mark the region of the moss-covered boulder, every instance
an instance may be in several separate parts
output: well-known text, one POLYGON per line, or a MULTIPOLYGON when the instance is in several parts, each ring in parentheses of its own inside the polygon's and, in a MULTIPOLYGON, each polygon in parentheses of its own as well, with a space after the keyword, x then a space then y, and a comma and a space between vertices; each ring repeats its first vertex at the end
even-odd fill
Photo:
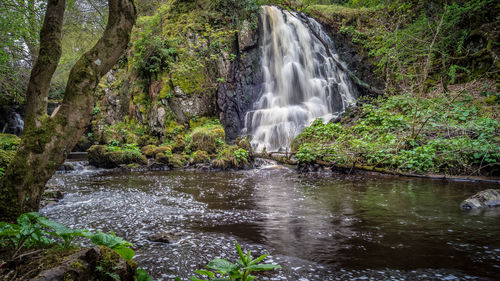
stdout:
POLYGON ((122 149, 111 151, 109 151, 108 147, 103 145, 93 145, 88 151, 89 163, 94 166, 104 168, 114 168, 119 166, 123 164, 134 164, 134 163, 143 165, 147 164, 147 160, 145 156, 140 153, 139 151, 126 149, 122 149))
POLYGON ((158 147, 154 145, 146 145, 141 148, 141 153, 148 158, 153 158, 155 155, 156 154, 155 151, 158 147))
POLYGON ((191 151, 195 151, 199 150, 201 151, 205 151, 209 153, 216 153, 218 145, 224 142, 225 137, 225 133, 224 128, 220 125, 214 125, 208 126, 198 127, 194 129, 190 135, 191 141, 188 147, 191 151))
POLYGON ((155 155, 159 153, 172 152, 172 146, 166 145, 161 145, 157 147, 156 147, 154 151, 154 153, 155 155))
POLYGON ((188 157, 181 154, 174 154, 167 152, 161 152, 156 155, 156 161, 159 163, 168 165, 169 167, 176 168, 180 168, 186 166, 188 159, 188 157))
POLYGON ((186 166, 188 159, 189 158, 185 156, 180 154, 172 154, 171 158, 170 156, 169 165, 170 165, 174 168, 180 168, 186 166))
POLYGON ((20 260, 6 263, 0 270, 0 274, 8 280, 30 280, 34 281, 67 280, 81 281, 86 280, 111 280, 110 275, 117 276, 112 279, 115 280, 131 281, 136 280, 137 264, 133 261, 125 261, 114 251, 106 247, 101 246, 79 250, 52 250, 36 251, 20 260))
POLYGON ((227 146, 222 150, 218 153, 216 158, 213 162, 213 166, 217 168, 226 169, 243 169, 251 167, 249 152, 235 145, 231 146, 227 146))
POLYGON ((247 151, 251 154, 253 151, 252 147, 248 138, 239 137, 235 139, 235 144, 239 147, 246 150, 247 151))
POLYGON ((175 142, 171 148, 171 151, 174 153, 182 153, 184 150, 186 146, 186 143, 184 137, 181 135, 180 135, 175 138, 175 142))
POLYGON ((168 165, 169 163, 169 155, 166 154, 168 153, 164 153, 162 152, 155 155, 156 162, 163 164, 164 164, 168 165))
POLYGON ((19 145, 21 141, 21 139, 15 135, 7 134, 0 134, 0 169, 1 169, 5 170, 15 155, 17 148, 19 145))
POLYGON ((168 152, 161 152, 157 154, 156 155, 156 162, 167 165, 170 167, 175 168, 181 168, 187 165, 188 157, 181 154, 173 154, 167 151, 168 152))
POLYGON ((0 168, 5 169, 6 169, 9 164, 12 160, 16 152, 14 151, 10 151, 0 150, 0 168))
POLYGON ((198 150, 194 152, 192 158, 190 159, 190 163, 193 164, 208 163, 210 162, 210 158, 209 154, 205 151, 198 150))

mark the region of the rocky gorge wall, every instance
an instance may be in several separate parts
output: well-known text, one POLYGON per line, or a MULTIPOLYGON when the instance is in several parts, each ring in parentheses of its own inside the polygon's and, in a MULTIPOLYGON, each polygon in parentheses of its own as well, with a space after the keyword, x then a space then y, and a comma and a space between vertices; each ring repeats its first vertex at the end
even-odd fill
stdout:
MULTIPOLYGON (((132 37, 132 47, 120 64, 101 81, 92 123, 86 136, 93 143, 107 143, 116 138, 117 133, 114 127, 125 127, 129 131, 139 128, 146 134, 161 142, 171 134, 190 127, 190 121, 205 117, 220 119, 226 130, 226 141, 234 141, 242 129, 244 114, 252 104, 255 93, 259 93, 261 82, 258 36, 258 17, 256 13, 241 21, 237 28, 227 24, 221 24, 221 19, 205 12, 215 7, 202 1, 179 4, 180 1, 170 1, 165 8, 159 9, 155 16, 138 21, 138 29, 132 37), (146 56, 140 53, 139 41, 144 40, 154 40, 160 36, 160 47, 146 45, 146 56), (143 59, 147 68, 160 60, 158 72, 146 71, 146 76, 138 64, 139 59, 143 59), (175 54, 165 59, 161 54, 166 48, 175 54), (164 26, 155 33, 158 28, 158 19, 164 26), (155 54, 159 48, 160 54, 155 54)), ((124 141, 138 142, 137 137, 126 140, 125 136, 124 141)))
MULTIPOLYGON (((261 47, 259 35, 262 29, 262 21, 257 13, 250 14, 240 20, 239 24, 229 29, 225 18, 220 19, 204 12, 214 7, 204 1, 195 1, 188 4, 177 5, 177 1, 169 1, 165 8, 159 9, 155 16, 139 19, 137 28, 132 37, 132 47, 117 67, 102 80, 92 123, 84 143, 99 143, 104 144, 118 138, 123 142, 134 142, 143 145, 163 142, 170 136, 190 127, 191 122, 203 117, 218 118, 226 130, 226 141, 232 143, 240 134, 245 125, 244 120, 246 112, 250 110, 261 92, 263 85, 263 74, 261 70, 261 47), (141 42, 155 41, 159 37, 161 41, 160 47, 147 45, 143 53, 141 42), (150 70, 155 63, 160 65, 155 73, 150 70), (170 55, 161 55, 166 49, 170 55), (138 63, 139 59, 143 59, 143 64, 138 63), (144 71, 144 67, 149 67, 148 71, 144 71)), ((384 85, 374 77, 367 64, 354 48, 346 44, 347 40, 336 41, 338 32, 334 28, 330 28, 334 37, 335 47, 351 69, 354 75, 360 75, 360 79, 379 87, 384 85)), ((363 95, 371 92, 356 84, 359 93, 363 95)), ((86 147, 81 145, 77 149, 81 150, 86 147)))

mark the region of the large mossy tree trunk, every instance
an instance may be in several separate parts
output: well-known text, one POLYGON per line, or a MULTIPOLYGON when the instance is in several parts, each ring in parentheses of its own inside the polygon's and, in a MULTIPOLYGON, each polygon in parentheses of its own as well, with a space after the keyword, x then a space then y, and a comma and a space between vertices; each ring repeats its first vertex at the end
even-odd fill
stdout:
POLYGON ((127 47, 131 31, 136 19, 136 9, 133 0, 109 0, 109 14, 108 23, 103 35, 91 50, 87 52, 76 62, 71 71, 68 80, 63 101, 59 110, 50 116, 46 114, 48 95, 51 80, 61 55, 61 32, 66 0, 49 0, 43 25, 40 34, 40 46, 39 55, 32 70, 26 96, 27 100, 24 131, 21 144, 14 158, 0 182, 0 220, 13 221, 19 215, 27 211, 38 211, 42 193, 47 182, 63 162, 76 144, 90 122, 94 101, 93 95, 101 77, 113 67, 127 47))

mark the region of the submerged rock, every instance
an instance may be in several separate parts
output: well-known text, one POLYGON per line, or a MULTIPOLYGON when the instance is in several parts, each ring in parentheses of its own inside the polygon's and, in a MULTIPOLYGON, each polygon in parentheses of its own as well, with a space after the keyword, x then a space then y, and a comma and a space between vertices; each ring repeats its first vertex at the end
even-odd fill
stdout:
POLYGON ((470 197, 462 202, 460 206, 462 210, 467 210, 483 208, 500 207, 500 194, 499 190, 493 189, 486 189, 488 190, 481 191, 470 197))

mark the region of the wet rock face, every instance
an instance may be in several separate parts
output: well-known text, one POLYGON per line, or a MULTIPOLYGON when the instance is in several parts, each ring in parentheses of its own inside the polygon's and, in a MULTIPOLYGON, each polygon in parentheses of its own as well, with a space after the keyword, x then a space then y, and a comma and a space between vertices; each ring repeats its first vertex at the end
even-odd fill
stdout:
POLYGON ((237 137, 241 135, 244 127, 244 120, 246 112, 251 110, 253 103, 257 98, 262 88, 263 78, 263 74, 261 70, 261 62, 259 46, 259 35, 260 26, 256 29, 252 29, 248 23, 243 25, 243 28, 235 39, 235 44, 233 54, 237 54, 234 60, 220 64, 219 69, 221 73, 225 73, 222 70, 229 64, 225 83, 219 83, 217 93, 217 106, 219 110, 219 117, 226 131, 226 141, 232 143, 237 137))
POLYGON ((477 193, 469 198, 463 201, 460 206, 462 210, 468 210, 488 208, 496 207, 500 207, 500 191, 495 189, 486 189, 488 190, 481 191, 477 193))

